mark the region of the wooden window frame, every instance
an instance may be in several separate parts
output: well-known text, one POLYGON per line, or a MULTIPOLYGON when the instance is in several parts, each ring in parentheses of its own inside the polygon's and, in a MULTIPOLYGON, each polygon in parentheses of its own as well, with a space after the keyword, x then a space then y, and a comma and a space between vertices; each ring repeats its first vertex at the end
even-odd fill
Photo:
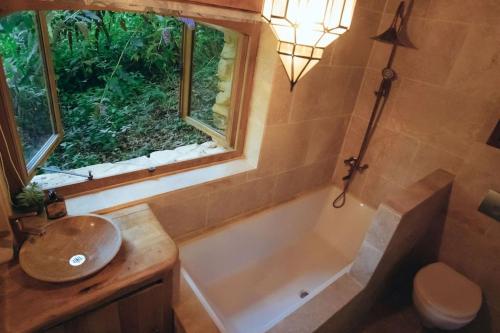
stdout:
MULTIPOLYGON (((152 179, 197 168, 203 167, 242 157, 244 149, 244 139, 246 135, 246 128, 251 95, 253 86, 253 77, 259 42, 261 24, 257 22, 240 22, 205 18, 201 21, 234 30, 242 35, 238 48, 240 53, 233 80, 234 96, 231 103, 232 117, 228 123, 230 138, 227 142, 232 149, 224 153, 158 166, 154 168, 134 171, 101 178, 97 178, 63 186, 57 188, 58 193, 70 197, 136 182, 152 179)), ((68 9, 75 10, 81 9, 96 10, 131 11, 128 7, 113 6, 97 8, 79 3, 68 5, 62 7, 53 2, 47 3, 42 1, 39 5, 35 2, 31 8, 22 10, 42 11, 68 9)), ((43 41, 45 55, 50 57, 50 49, 47 33, 43 41)), ((181 89, 180 103, 182 107, 188 100, 185 92, 181 89)), ((154 13, 161 15, 174 15, 168 10, 163 11, 155 8, 154 13)), ((49 83, 51 91, 55 92, 56 83, 53 74, 49 83)), ((7 140, 7 147, 0 141, 0 152, 12 146, 11 140, 7 140)), ((6 105, 10 100, 5 100, 4 89, 0 89, 2 94, 2 107, 6 110, 6 105)), ((25 172, 23 176, 25 183, 29 182, 33 175, 25 172)), ((14 172, 6 164, 6 170, 9 180, 14 172)), ((1 15, 8 15, 19 10, 3 11, 1 15)), ((20 186, 11 186, 11 193, 18 191, 20 186)), ((4 115, 11 112, 1 112, 0 122, 4 121, 4 115)), ((21 171, 20 163, 16 161, 15 166, 17 170, 21 171)), ((54 150, 57 145, 46 150, 50 154, 54 150)), ((53 70, 51 60, 46 70, 53 70)), ((52 103, 57 102, 57 96, 52 96, 52 103)), ((180 80, 183 88, 185 84, 185 79, 180 80)), ((0 81, 4 80, 0 71, 0 81)), ((58 124, 62 130, 62 122, 58 124)), ((19 155, 18 147, 15 155, 19 155)), ((198 127, 208 131, 205 127, 198 127)), ((196 16, 191 18, 199 20, 196 16)), ((187 122, 194 126, 188 119, 187 122)), ((17 147, 20 142, 18 137, 17 147)), ((10 131, 8 136, 13 135, 10 131)))
MULTIPOLYGON (((234 148, 236 144, 236 136, 238 129, 234 120, 239 118, 241 111, 240 97, 238 93, 242 88, 241 83, 241 78, 245 72, 244 64, 246 60, 246 53, 245 51, 248 47, 248 37, 243 34, 239 31, 231 29, 230 30, 239 34, 235 59, 234 71, 232 79, 231 90, 230 110, 227 121, 227 127, 224 134, 207 124, 191 116, 191 101, 194 46, 196 42, 195 35, 195 31, 185 25, 183 35, 183 67, 180 114, 182 119, 192 126, 206 133, 226 148, 234 148)), ((197 21, 208 27, 224 32, 229 29, 220 25, 215 24, 211 21, 205 20, 201 21, 197 21)))
MULTIPOLYGON (((17 128, 12 101, 12 97, 7 82, 3 65, 3 60, 0 55, 0 90, 2 98, 2 106, 4 110, 1 120, 4 124, 2 128, 9 133, 7 141, 9 149, 4 156, 13 155, 17 155, 13 159, 18 173, 21 177, 23 182, 26 183, 35 175, 38 167, 45 162, 63 139, 64 132, 60 112, 55 79, 55 73, 53 68, 46 22, 45 12, 33 10, 35 18, 35 28, 38 36, 40 55, 42 62, 42 68, 46 89, 46 97, 54 133, 51 136, 33 157, 28 161, 24 158, 24 154, 21 140, 17 128)), ((19 185, 14 185, 15 189, 19 185)))

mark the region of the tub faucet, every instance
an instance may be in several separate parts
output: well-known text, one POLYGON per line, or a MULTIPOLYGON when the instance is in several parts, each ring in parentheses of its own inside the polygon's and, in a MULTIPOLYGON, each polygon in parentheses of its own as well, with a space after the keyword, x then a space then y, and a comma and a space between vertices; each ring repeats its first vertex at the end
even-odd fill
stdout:
POLYGON ((360 165, 359 160, 359 159, 353 156, 348 159, 344 160, 344 164, 349 166, 349 170, 347 175, 342 178, 344 181, 350 179, 356 170, 357 171, 362 172, 368 168, 368 164, 360 165))

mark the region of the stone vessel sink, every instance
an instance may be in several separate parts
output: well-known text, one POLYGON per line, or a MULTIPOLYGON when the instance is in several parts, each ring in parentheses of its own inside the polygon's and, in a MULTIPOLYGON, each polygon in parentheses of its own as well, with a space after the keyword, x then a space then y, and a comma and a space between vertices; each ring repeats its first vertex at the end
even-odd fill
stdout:
POLYGON ((97 215, 82 215, 80 216, 69 216, 55 221, 48 225, 43 235, 30 237, 22 246, 19 256, 20 265, 26 274, 38 280, 49 282, 66 282, 81 279, 95 273, 107 265, 119 251, 122 241, 120 229, 108 219, 97 215))

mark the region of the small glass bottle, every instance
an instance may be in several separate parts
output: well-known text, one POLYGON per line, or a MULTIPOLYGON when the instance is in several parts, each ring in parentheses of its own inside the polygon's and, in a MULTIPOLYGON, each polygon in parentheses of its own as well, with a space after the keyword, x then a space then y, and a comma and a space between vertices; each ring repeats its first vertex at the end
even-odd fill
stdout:
POLYGON ((62 196, 58 196, 55 190, 49 190, 47 199, 45 204, 47 216, 48 219, 56 219, 67 215, 65 200, 62 196))

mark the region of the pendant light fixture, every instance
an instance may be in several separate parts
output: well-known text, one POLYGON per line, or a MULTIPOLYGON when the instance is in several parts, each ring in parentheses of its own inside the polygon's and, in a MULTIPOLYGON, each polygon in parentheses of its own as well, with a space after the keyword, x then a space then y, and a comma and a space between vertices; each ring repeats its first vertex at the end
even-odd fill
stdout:
POLYGON ((278 41, 278 52, 291 82, 292 89, 299 79, 303 76, 320 61, 323 56, 325 48, 350 28, 356 0, 265 0, 264 3, 262 16, 270 25, 278 41))

